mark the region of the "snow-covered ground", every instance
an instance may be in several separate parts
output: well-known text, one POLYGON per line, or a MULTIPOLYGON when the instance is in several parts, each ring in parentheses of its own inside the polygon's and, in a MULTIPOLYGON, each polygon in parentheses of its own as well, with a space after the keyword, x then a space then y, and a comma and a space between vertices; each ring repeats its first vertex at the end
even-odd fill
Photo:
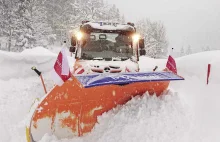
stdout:
MULTIPOLYGON (((169 88, 168 94, 160 97, 148 96, 147 93, 143 96, 134 98, 124 106, 119 106, 113 110, 99 117, 99 122, 91 133, 81 138, 76 138, 69 140, 58 140, 53 136, 45 135, 40 142, 117 142, 122 141, 131 142, 135 141, 142 142, 150 141, 151 142, 169 142, 173 141, 186 142, 216 142, 220 141, 220 102, 220 96, 218 88, 220 85, 220 51, 210 51, 182 57, 176 59, 179 74, 185 78, 185 81, 172 82, 169 88), (208 62, 212 65, 210 80, 210 84, 206 86, 206 75, 208 62)), ((39 77, 30 69, 33 65, 43 72, 43 76, 48 90, 53 86, 50 73, 59 49, 55 48, 52 52, 40 47, 29 50, 26 50, 21 53, 11 53, 0 51, 0 142, 25 142, 25 123, 27 123, 28 114, 30 107, 36 98, 45 95, 39 77)), ((150 69, 151 70, 157 65, 160 69, 165 67, 166 60, 157 60, 141 56, 140 63, 142 71, 150 69)))

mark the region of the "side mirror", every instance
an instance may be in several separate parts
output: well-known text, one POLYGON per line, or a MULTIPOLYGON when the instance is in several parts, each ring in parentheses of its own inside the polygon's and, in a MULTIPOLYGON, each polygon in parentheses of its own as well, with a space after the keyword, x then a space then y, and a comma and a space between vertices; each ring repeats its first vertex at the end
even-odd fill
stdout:
POLYGON ((74 53, 76 51, 76 47, 70 47, 69 51, 72 53, 74 53))
POLYGON ((76 46, 77 41, 75 36, 72 36, 71 41, 71 46, 74 47, 76 46))
POLYGON ((144 49, 145 47, 144 39, 140 39, 139 42, 139 47, 140 49, 144 49))
POLYGON ((140 56, 142 56, 146 55, 146 50, 145 49, 141 49, 140 52, 140 56))

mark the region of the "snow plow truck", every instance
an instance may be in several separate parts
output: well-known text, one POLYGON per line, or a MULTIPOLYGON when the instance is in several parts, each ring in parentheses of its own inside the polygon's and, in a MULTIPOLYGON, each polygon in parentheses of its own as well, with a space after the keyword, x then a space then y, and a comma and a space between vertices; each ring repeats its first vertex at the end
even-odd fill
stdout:
POLYGON ((36 142, 42 139, 45 134, 55 135, 59 139, 66 138, 81 137, 87 133, 91 132, 97 122, 97 117, 119 105, 123 105, 133 97, 139 95, 143 95, 146 91, 151 95, 155 95, 159 96, 168 88, 170 81, 179 80, 183 80, 183 78, 166 68, 160 71, 156 70, 152 70, 148 72, 139 72, 140 70, 138 62, 139 61, 139 57, 146 54, 144 40, 137 34, 136 29, 133 23, 121 24, 116 23, 83 21, 80 27, 80 31, 71 37, 71 46, 69 50, 70 52, 74 53, 75 62, 72 72, 71 70, 72 77, 61 86, 56 86, 35 104, 31 110, 31 119, 26 129, 27 141, 30 142, 36 142))

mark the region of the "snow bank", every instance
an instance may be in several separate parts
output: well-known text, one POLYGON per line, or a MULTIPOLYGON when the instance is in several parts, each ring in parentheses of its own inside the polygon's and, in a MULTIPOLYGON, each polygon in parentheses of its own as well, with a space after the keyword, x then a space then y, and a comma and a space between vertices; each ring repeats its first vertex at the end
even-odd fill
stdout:
POLYGON ((47 49, 42 47, 36 47, 32 49, 27 49, 22 52, 21 51, 21 55, 32 56, 52 56, 56 55, 47 49))
POLYGON ((215 50, 217 51, 208 51, 200 53, 188 55, 177 59, 177 65, 179 72, 180 75, 184 75, 192 77, 195 76, 199 78, 204 82, 206 82, 207 70, 208 64, 211 64, 211 68, 210 83, 219 83, 220 81, 220 75, 219 77, 220 69, 220 50, 215 50))
MULTIPOLYGON (((27 49, 20 53, 16 53, 0 51, 0 79, 9 80, 7 79, 16 78, 20 78, 29 77, 35 75, 36 75, 36 73, 30 69, 34 66, 38 68, 42 73, 51 71, 55 62, 56 58, 57 58, 57 54, 53 53, 50 51, 42 47, 38 47, 31 49, 27 49)), ((69 58, 69 63, 71 68, 73 65, 73 59, 71 58, 69 58)))
POLYGON ((139 63, 140 65, 140 70, 143 71, 154 71, 152 70, 156 67, 154 66, 158 66, 158 69, 156 70, 161 70, 165 69, 167 60, 165 59, 156 59, 155 61, 155 59, 143 56, 141 56, 140 59, 139 63))
MULTIPOLYGON (((24 142, 26 141, 25 134, 25 128, 27 121, 29 111, 30 107, 36 98, 39 97, 41 98, 44 94, 44 92, 40 79, 35 75, 34 77, 22 78, 13 78, 9 80, 2 80, 0 79, 0 129, 0 141, 3 142, 24 142)), ((53 86, 53 82, 52 82, 49 74, 44 74, 44 79, 46 86, 48 90, 53 86)))
POLYGON ((20 78, 29 77, 27 76, 32 76, 35 74, 31 69, 32 66, 36 66, 40 71, 44 72, 49 71, 51 70, 54 63, 57 55, 52 53, 46 49, 42 47, 35 47, 37 48, 29 49, 28 49, 20 53, 10 53, 2 51, 0 51, 0 69, 1 67, 0 74, 0 79, 20 78))
POLYGON ((176 92, 178 92, 182 102, 184 102, 183 101, 187 103, 191 113, 192 113, 193 119, 189 121, 191 121, 193 125, 192 126, 188 135, 189 139, 190 142, 194 142, 198 141, 203 142, 218 142, 220 141, 220 137, 219 133, 220 129, 220 112, 219 114, 220 102, 219 104, 220 97, 219 90, 220 82, 211 83, 208 85, 206 85, 206 81, 196 76, 186 76, 185 74, 185 81, 181 82, 176 82, 171 83, 170 88, 175 89, 176 92))
POLYGON ((220 137, 218 132, 220 131, 220 121, 219 123, 220 117, 219 111, 220 105, 219 101, 220 99, 219 89, 220 83, 220 75, 219 77, 220 69, 220 50, 215 51, 209 51, 190 55, 179 58, 177 60, 178 71, 181 76, 185 77, 185 82, 179 82, 171 83, 171 88, 175 89, 175 91, 179 92, 183 102, 184 101, 187 102, 194 116, 192 122, 193 126, 190 130, 189 136, 190 140, 188 141, 197 141, 210 142, 208 141, 216 142, 220 141, 220 137), (207 67, 209 63, 212 65, 209 85, 206 85, 207 67))
MULTIPOLYGON (((196 77, 200 79, 204 82, 206 82, 208 64, 211 64, 211 70, 210 79, 210 83, 219 83, 220 81, 220 75, 219 77, 220 69, 220 50, 215 50, 217 51, 209 51, 193 54, 186 56, 181 57, 179 58, 175 58, 177 66, 178 74, 182 76, 196 77)), ((140 57, 140 62, 139 60, 140 66, 140 68, 142 71, 147 70, 153 70, 155 66, 158 66, 158 70, 160 70, 164 69, 166 65, 167 59, 155 59, 157 60, 147 57, 140 57)))

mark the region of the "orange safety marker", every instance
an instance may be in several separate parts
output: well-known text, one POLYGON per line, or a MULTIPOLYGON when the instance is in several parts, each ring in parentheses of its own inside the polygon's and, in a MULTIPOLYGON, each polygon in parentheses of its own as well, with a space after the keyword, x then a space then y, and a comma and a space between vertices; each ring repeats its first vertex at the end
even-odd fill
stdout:
POLYGON ((40 71, 35 68, 37 67, 32 67, 31 69, 35 71, 37 73, 41 80, 45 93, 46 95, 47 93, 47 92, 44 81, 42 75, 42 73, 40 71))

